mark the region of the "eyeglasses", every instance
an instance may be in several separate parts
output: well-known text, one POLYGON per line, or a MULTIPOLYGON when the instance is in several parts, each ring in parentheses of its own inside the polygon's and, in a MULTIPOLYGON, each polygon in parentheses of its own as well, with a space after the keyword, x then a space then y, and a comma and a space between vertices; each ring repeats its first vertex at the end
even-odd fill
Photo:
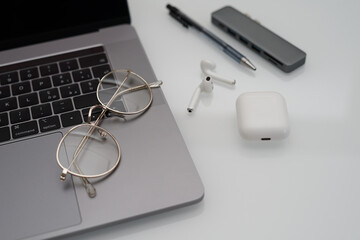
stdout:
POLYGON ((100 81, 97 87, 96 95, 100 104, 92 106, 89 110, 88 117, 88 123, 77 125, 70 129, 63 137, 60 141, 57 149, 56 156, 58 165, 62 168, 60 179, 65 182, 67 174, 79 177, 87 192, 88 196, 92 198, 96 196, 96 190, 88 178, 98 178, 106 176, 114 171, 120 162, 121 154, 120 146, 114 135, 105 129, 99 126, 105 115, 109 114, 124 117, 130 115, 139 115, 146 111, 152 104, 153 96, 151 88, 160 87, 161 81, 149 84, 139 75, 129 70, 115 70, 106 74, 100 81), (96 120, 92 124, 91 119, 97 116, 96 120))

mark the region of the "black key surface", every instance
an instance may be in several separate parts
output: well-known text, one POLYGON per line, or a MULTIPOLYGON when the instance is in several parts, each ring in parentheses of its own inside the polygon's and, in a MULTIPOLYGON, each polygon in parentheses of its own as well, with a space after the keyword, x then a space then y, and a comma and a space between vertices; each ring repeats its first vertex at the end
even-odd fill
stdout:
POLYGON ((55 89, 51 89, 42 91, 39 92, 40 97, 40 101, 43 103, 56 100, 60 98, 59 96, 59 92, 57 88, 53 88, 55 89))
POLYGON ((14 84, 11 86, 13 95, 18 95, 31 92, 30 82, 28 81, 24 82, 22 82, 14 84))
POLYGON ((62 98, 65 98, 78 95, 80 94, 80 91, 79 86, 76 82, 75 84, 67 85, 60 88, 60 90, 62 98))
POLYGON ((97 66, 92 68, 92 71, 95 78, 99 78, 100 79, 105 75, 111 71, 110 65, 106 64, 105 65, 97 66))
POLYGON ((98 79, 93 79, 93 80, 82 82, 80 83, 81 89, 83 93, 95 92, 97 89, 97 88, 99 81, 98 79))
POLYGON ((17 106, 17 102, 16 97, 10 97, 12 98, 1 99, 0 102, 0 112, 2 112, 11 110, 16 109, 18 105, 17 106))
POLYGON ((39 131, 38 126, 36 121, 29 121, 31 122, 27 122, 14 125, 11 128, 12 136, 14 139, 32 135, 35 134, 37 134, 39 131))
POLYGON ((41 118, 44 117, 49 116, 53 113, 52 112, 51 108, 50 103, 45 103, 47 104, 43 104, 31 107, 31 111, 33 119, 41 118))
POLYGON ((19 81, 19 79, 18 72, 14 71, 16 72, 11 72, 3 74, 0 75, 0 84, 3 85, 14 83, 19 81))
POLYGON ((63 72, 75 70, 79 68, 78 64, 76 59, 70 59, 72 60, 67 60, 59 63, 61 71, 63 72))
POLYGON ((54 113, 61 113, 73 110, 74 109, 73 106, 71 99, 63 99, 52 103, 54 113))
POLYGON ((8 127, 2 127, 4 128, 0 128, 0 142, 4 142, 5 141, 10 140, 11 136, 10 135, 10 128, 8 127))
POLYGON ((0 116, 0 126, 5 126, 9 124, 8 115, 8 113, 4 112, 6 113, 1 113, 0 116))
POLYGON ((70 73, 64 73, 60 74, 52 76, 53 85, 56 86, 64 85, 67 84, 72 83, 72 79, 70 73))
POLYGON ((43 77, 45 78, 36 79, 32 81, 33 90, 36 91, 45 89, 50 88, 52 87, 51 82, 50 77, 43 77))
POLYGON ((10 112, 10 120, 12 124, 13 124, 30 120, 30 112, 28 108, 24 108, 24 109, 15 110, 10 112))
POLYGON ((40 65, 40 70, 41 76, 46 76, 55 74, 59 73, 59 69, 57 63, 51 63, 53 64, 49 64, 41 66, 40 65))
POLYGON ((104 53, 100 53, 102 54, 99 54, 88 56, 81 58, 79 58, 80 66, 83 68, 87 67, 92 66, 103 64, 108 62, 106 55, 104 53))
POLYGON ((73 71, 72 74, 74 81, 77 82, 87 80, 92 78, 92 76, 90 70, 91 69, 80 69, 82 70, 73 71))
POLYGON ((0 87, 0 99, 3 98, 9 97, 10 95, 10 87, 8 86, 2 86, 4 87, 0 87))
POLYGON ((36 92, 32 93, 19 96, 18 98, 20 107, 23 107, 35 105, 39 103, 38 97, 36 92))
POLYGON ((57 116, 51 116, 51 117, 40 119, 39 122, 40 131, 43 132, 45 132, 53 130, 58 129, 61 127, 59 117, 57 116))
POLYGON ((39 76, 39 72, 37 67, 35 67, 26 69, 20 71, 20 77, 22 81, 28 80, 36 78, 40 77, 39 76))
POLYGON ((81 117, 80 111, 72 111, 74 112, 65 113, 61 115, 61 120, 63 127, 66 127, 74 125, 81 124, 83 120, 82 119, 82 115, 81 117))
POLYGON ((99 103, 97 99, 96 93, 92 93, 88 94, 86 94, 79 96, 73 98, 75 106, 76 109, 79 109, 95 105, 99 103))

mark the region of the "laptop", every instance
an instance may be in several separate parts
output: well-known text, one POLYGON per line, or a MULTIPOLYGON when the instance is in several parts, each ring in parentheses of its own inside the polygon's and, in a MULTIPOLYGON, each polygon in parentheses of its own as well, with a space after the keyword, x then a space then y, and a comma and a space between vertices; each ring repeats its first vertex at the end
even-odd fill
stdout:
MULTIPOLYGON (((96 102, 95 87, 103 75, 114 69, 130 69, 141 76, 149 83, 156 82, 156 77, 137 35, 130 23, 129 9, 126 0, 105 0, 99 1, 46 2, 42 1, 14 1, 6 3, 11 17, 2 14, 0 44, 0 210, 0 238, 9 240, 22 239, 47 239, 65 236, 116 223, 120 223, 172 209, 196 203, 202 200, 204 193, 203 185, 165 98, 161 88, 153 88, 153 102, 150 109, 135 119, 127 122, 119 122, 108 116, 101 125, 115 136, 119 143, 122 151, 121 162, 114 172, 103 180, 93 182, 97 192, 96 198, 89 198, 78 177, 68 177, 64 183, 60 181, 61 170, 56 161, 56 151, 59 141, 70 128, 85 121, 89 107, 96 102)), ((168 79, 163 79, 165 85, 168 79)))

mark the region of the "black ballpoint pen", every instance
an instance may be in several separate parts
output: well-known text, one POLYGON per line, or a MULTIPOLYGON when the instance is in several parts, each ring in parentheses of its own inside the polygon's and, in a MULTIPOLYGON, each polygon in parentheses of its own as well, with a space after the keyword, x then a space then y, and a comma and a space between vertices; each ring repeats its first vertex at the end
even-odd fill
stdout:
POLYGON ((219 45, 225 53, 231 57, 236 61, 239 63, 243 63, 247 65, 249 67, 254 70, 256 70, 256 67, 243 55, 212 33, 198 24, 183 13, 178 9, 176 7, 172 6, 168 3, 166 7, 170 10, 169 14, 178 21, 186 28, 191 27, 195 28, 197 30, 205 35, 219 45))

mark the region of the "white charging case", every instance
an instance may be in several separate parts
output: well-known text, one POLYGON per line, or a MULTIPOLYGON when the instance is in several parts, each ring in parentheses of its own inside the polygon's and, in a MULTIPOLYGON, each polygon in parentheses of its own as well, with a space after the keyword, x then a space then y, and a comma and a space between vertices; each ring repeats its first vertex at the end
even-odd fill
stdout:
POLYGON ((284 97, 278 93, 274 92, 250 92, 242 94, 237 98, 236 105, 238 126, 240 134, 242 137, 248 140, 263 140, 261 141, 280 140, 286 138, 289 133, 289 121, 286 103, 284 97))

